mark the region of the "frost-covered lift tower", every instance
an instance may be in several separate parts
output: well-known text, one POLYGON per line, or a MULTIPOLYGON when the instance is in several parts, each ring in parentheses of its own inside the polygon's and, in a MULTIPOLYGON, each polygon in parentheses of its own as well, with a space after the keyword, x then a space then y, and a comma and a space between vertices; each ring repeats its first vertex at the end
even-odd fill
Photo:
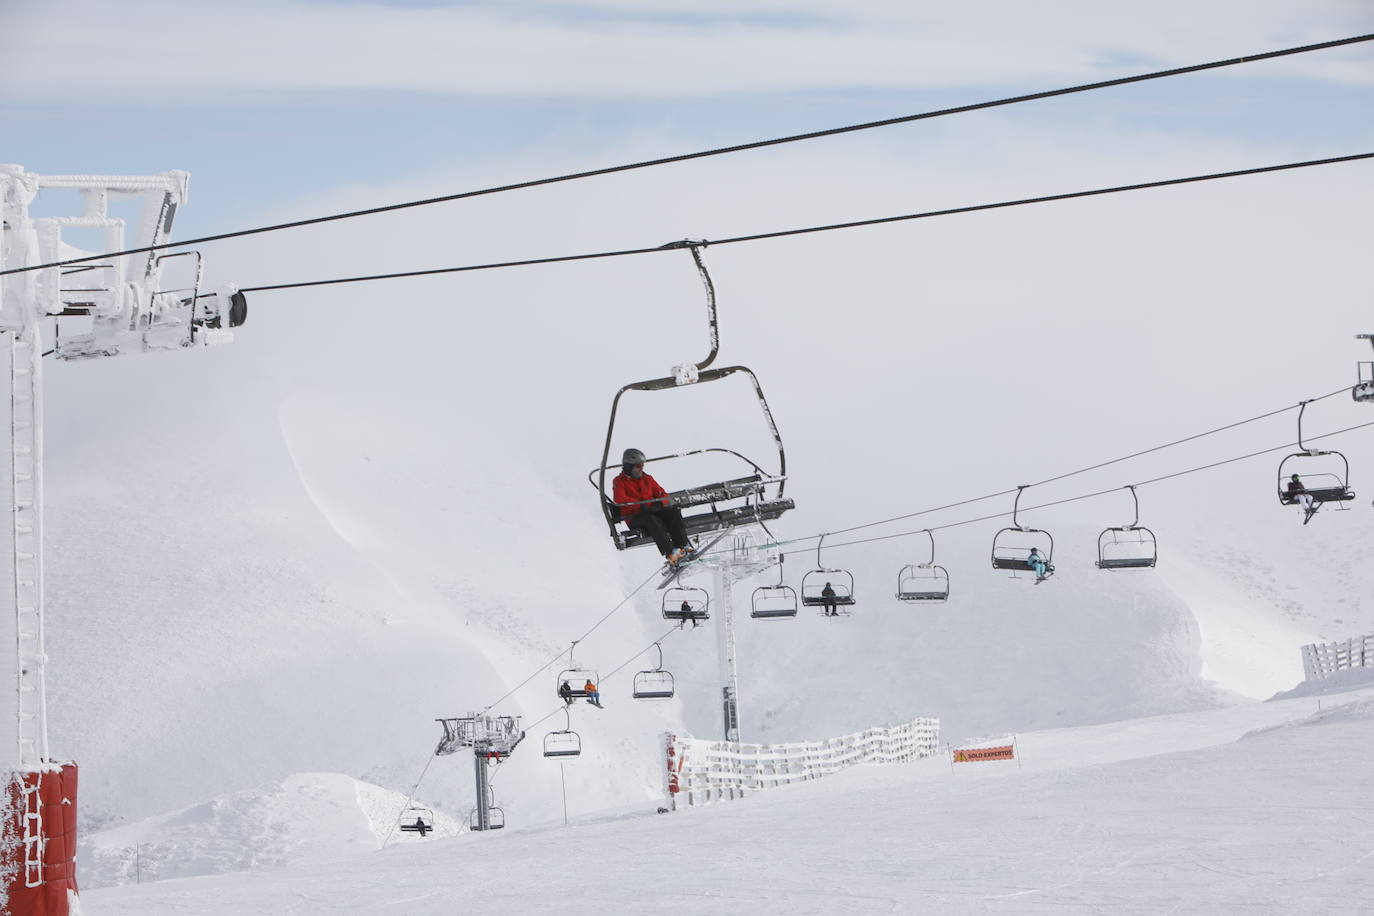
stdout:
POLYGON ((484 831, 504 827, 504 815, 495 820, 492 815, 500 810, 492 807, 488 767, 492 760, 500 761, 510 756, 525 735, 518 716, 491 716, 473 712, 465 717, 437 719, 445 731, 435 752, 437 756, 450 755, 465 747, 473 748, 476 789, 476 807, 470 826, 473 831, 484 831))
POLYGON ((80 359, 226 343, 247 314, 244 300, 234 289, 202 290, 200 254, 192 251, 99 257, 81 244, 106 253, 167 243, 177 210, 187 200, 188 173, 170 172, 152 176, 40 176, 15 165, 0 165, 0 358, 11 385, 4 421, 9 436, 0 480, 11 508, 11 524, 2 526, 0 553, 9 575, 0 616, 0 673, 10 676, 14 690, 0 690, 0 745, 10 757, 7 814, 3 826, 9 845, 2 861, 8 872, 8 911, 17 914, 66 914, 76 890, 74 870, 76 766, 52 759, 48 745, 45 698, 43 536, 43 356, 80 359), (65 196, 78 207, 65 215, 34 216, 30 209, 41 193, 46 210, 55 210, 48 199, 65 196), (36 265, 80 259, 82 263, 32 270, 36 265))

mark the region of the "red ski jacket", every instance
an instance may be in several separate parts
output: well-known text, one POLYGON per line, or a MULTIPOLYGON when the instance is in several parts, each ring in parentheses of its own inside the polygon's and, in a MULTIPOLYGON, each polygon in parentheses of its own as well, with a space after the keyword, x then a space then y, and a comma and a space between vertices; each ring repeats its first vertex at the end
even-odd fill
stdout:
POLYGON ((647 473, 636 479, 622 473, 613 479, 613 501, 621 507, 621 519, 628 519, 639 513, 645 505, 625 505, 660 497, 661 504, 668 505, 667 492, 647 473))

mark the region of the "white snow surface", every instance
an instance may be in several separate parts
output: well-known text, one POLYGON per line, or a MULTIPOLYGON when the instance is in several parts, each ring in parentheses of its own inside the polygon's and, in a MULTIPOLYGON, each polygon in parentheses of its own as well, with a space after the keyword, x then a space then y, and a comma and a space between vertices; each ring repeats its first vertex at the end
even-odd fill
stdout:
MULTIPOLYGON (((364 783, 342 774, 293 774, 278 785, 259 790, 242 790, 198 805, 95 833, 86 840, 90 858, 80 878, 88 886, 140 883, 189 876, 338 861, 390 845, 421 841, 417 834, 398 830, 398 812, 407 808, 405 795, 364 783)), ((433 813, 433 838, 459 834, 462 825, 449 817, 425 808, 425 820, 433 813)), ((420 812, 411 810, 412 821, 420 812)), ((422 800, 412 806, 424 808, 422 800)))
POLYGON ((947 755, 903 765, 859 767, 819 781, 760 793, 740 801, 660 817, 652 815, 434 841, 338 863, 88 892, 87 906, 107 916, 193 912, 201 914, 450 913, 472 909, 521 912, 577 910, 634 914, 1052 913, 1319 913, 1359 911, 1368 898, 1368 877, 1374 858, 1374 787, 1366 777, 1374 742, 1374 686, 1328 697, 1320 713, 1311 699, 1296 699, 1018 735, 1020 762, 951 765, 947 755))

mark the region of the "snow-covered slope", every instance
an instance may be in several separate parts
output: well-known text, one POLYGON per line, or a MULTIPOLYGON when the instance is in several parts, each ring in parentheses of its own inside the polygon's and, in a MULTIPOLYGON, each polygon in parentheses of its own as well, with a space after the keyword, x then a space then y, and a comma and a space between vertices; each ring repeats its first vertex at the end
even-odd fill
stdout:
POLYGON ((1374 825, 1356 814, 1374 804, 1366 763, 1374 748, 1374 685, 1327 697, 1320 712, 1312 699, 1285 700, 1112 724, 1018 735, 1022 763, 950 765, 948 756, 891 767, 867 767, 709 808, 557 828, 517 830, 389 850, 346 863, 89 892, 87 904, 104 914, 154 914, 193 911, 203 914, 357 912, 449 913, 478 903, 483 909, 535 911, 577 908, 631 914, 748 912, 761 914, 909 912, 1034 913, 1073 910, 1121 913, 1319 913, 1357 910, 1367 895, 1374 825))
MULTIPOLYGON (((421 842, 419 834, 397 830, 397 811, 408 810, 406 796, 338 774, 294 774, 271 788, 235 792, 198 805, 98 832, 87 838, 88 859, 81 879, 91 887, 157 881, 184 877, 337 861, 375 851, 385 845, 421 842)), ((461 831, 463 824, 416 801, 426 820, 433 814, 433 832, 424 839, 454 836, 461 831)))

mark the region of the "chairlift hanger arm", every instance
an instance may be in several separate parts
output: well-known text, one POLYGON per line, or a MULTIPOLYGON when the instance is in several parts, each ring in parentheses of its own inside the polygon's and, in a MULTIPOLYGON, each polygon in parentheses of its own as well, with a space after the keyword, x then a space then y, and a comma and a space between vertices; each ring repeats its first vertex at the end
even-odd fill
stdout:
POLYGON ((709 244, 706 240, 684 239, 662 245, 662 249, 675 249, 686 248, 690 251, 706 291, 709 341, 710 351, 704 360, 695 364, 697 370, 706 370, 714 361, 718 353, 719 343, 718 317, 714 284, 699 250, 709 244))

